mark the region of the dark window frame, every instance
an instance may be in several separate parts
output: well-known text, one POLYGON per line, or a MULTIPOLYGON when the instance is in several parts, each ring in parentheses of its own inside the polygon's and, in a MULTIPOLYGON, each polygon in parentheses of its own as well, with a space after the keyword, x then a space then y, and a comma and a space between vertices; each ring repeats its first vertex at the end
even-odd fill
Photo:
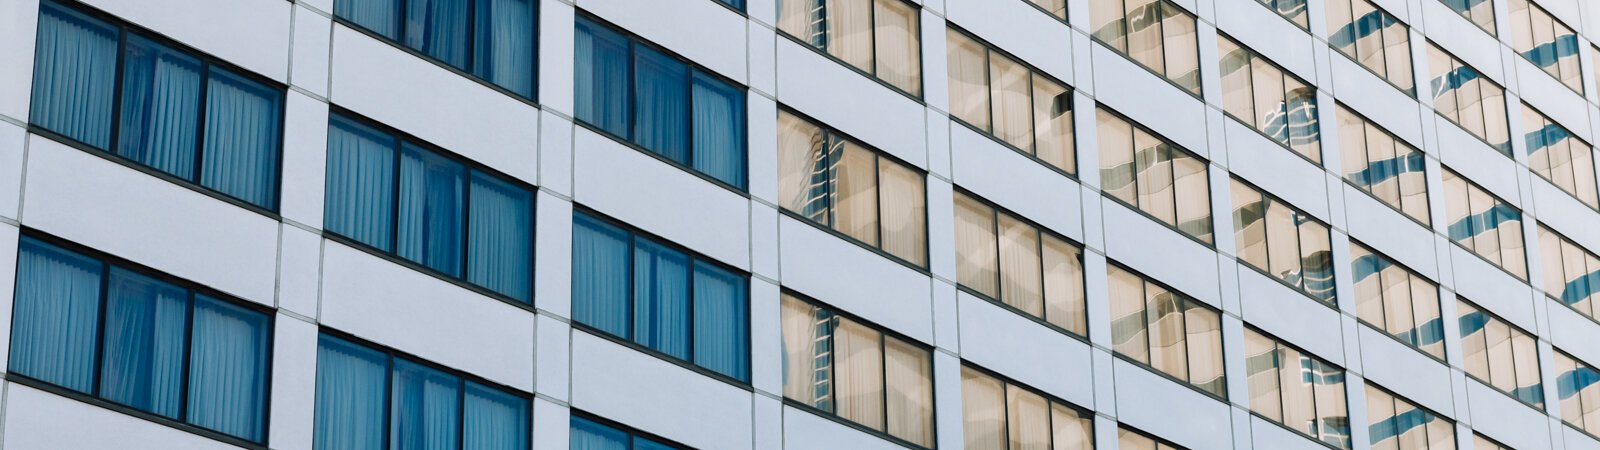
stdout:
MULTIPOLYGON (((1090 428, 1088 435, 1091 445, 1089 450, 1093 450, 1099 442, 1099 436, 1094 432, 1093 427, 1095 411, 1060 398, 1047 391, 1019 381, 965 359, 959 359, 959 365, 958 374, 962 370, 970 370, 981 375, 986 376, 1002 384, 1001 396, 1007 398, 1006 393, 1010 388, 1014 387, 1043 398, 1047 401, 1047 408, 1059 404, 1078 414, 1080 418, 1090 419, 1090 428)), ((1004 439, 1009 443, 1010 426, 1009 401, 1003 401, 1000 421, 1004 439)), ((1054 418, 1052 414, 1047 420, 1050 431, 1050 440, 1049 449, 1055 449, 1054 418)), ((963 423, 965 420, 965 410, 962 414, 963 423)), ((958 384, 963 380, 957 380, 958 384)))
MULTIPOLYGON (((1035 228, 1040 234, 1039 244, 1035 248, 1036 255, 1040 255, 1041 269, 1043 265, 1044 236, 1052 237, 1064 242, 1078 250, 1078 263, 1083 270, 1078 282, 1085 295, 1082 299, 1085 310, 1084 324, 1085 333, 1081 335, 1051 322, 1043 316, 1035 316, 1005 302, 1000 298, 991 296, 961 284, 958 278, 955 283, 958 290, 988 302, 1003 309, 1021 316, 1052 330, 1085 343, 1089 343, 1088 334, 1095 328, 1087 316, 1088 290, 1087 285, 1088 273, 1085 254, 1090 251, 1083 243, 1068 237, 962 187, 954 186, 954 195, 963 195, 991 209, 991 230, 996 237, 995 275, 996 286, 1003 286, 1004 275, 1000 269, 1000 258, 999 254, 1000 242, 999 218, 1003 214, 1022 224, 1035 228)), ((1040 286, 1041 300, 1044 292, 1044 277, 1041 275, 1040 286)), ((956 264, 960 264, 959 257, 956 264)))
MULTIPOLYGON (((1159 24, 1162 47, 1163 70, 1159 72, 1134 59, 1127 51, 1120 50, 1096 36, 1096 30, 1086 30, 1092 42, 1097 43, 1116 53, 1132 64, 1159 78, 1186 94, 1204 103, 1204 78, 1203 73, 1204 59, 1200 58, 1199 28, 1200 20, 1198 15, 1171 0, 1155 0, 1154 4, 1160 4, 1159 8, 1165 13, 1165 8, 1171 7, 1177 10, 1182 14, 1194 19, 1196 23, 1196 42, 1195 51, 1196 65, 1195 80, 1196 88, 1199 92, 1193 91, 1179 84, 1171 78, 1169 74, 1163 73, 1166 69, 1166 35, 1164 29, 1164 23, 1159 24)), ((1112 0, 1122 5, 1120 9, 1121 13, 1116 20, 1120 25, 1122 32, 1122 39, 1126 40, 1130 29, 1126 5, 1128 0, 1112 0)), ((1090 9, 1092 17, 1093 8, 1091 4, 1090 9)), ((1094 24, 1091 18, 1090 25, 1094 24)))
MULTIPOLYGON (((533 28, 530 32, 532 53, 530 57, 532 66, 527 68, 531 75, 531 95, 524 96, 470 72, 477 53, 476 27, 477 23, 475 3, 482 0, 467 0, 466 41, 466 69, 459 68, 417 49, 405 45, 405 17, 409 13, 406 9, 408 0, 401 0, 401 5, 396 11, 398 26, 396 30, 397 37, 392 39, 335 13, 337 8, 331 8, 327 13, 333 23, 341 25, 423 60, 433 65, 484 86, 530 106, 540 109, 539 96, 541 87, 540 78, 540 58, 542 9, 538 0, 530 0, 533 28)), ((333 0, 336 2, 349 0, 333 0)))
MULTIPOLYGON (((1429 215, 1426 221, 1417 219, 1398 207, 1390 204, 1371 192, 1370 188, 1360 186, 1355 184, 1349 177, 1352 168, 1341 167, 1340 180, 1376 201, 1427 230, 1432 231, 1432 219, 1431 215, 1433 203, 1427 194, 1422 197, 1425 208, 1429 215)), ((1413 145, 1343 102, 1335 99, 1336 114, 1341 109, 1388 136, 1398 144, 1403 144, 1422 156, 1424 160, 1424 178, 1427 172, 1427 152, 1413 145)), ((1370 153, 1371 147, 1365 139, 1366 134, 1363 129, 1362 159, 1368 162, 1369 168, 1372 160, 1370 153)), ((1342 142, 1338 151, 1344 152, 1344 146, 1342 142)))
POLYGON ((927 106, 926 99, 927 82, 924 67, 927 63, 921 42, 923 25, 920 15, 923 8, 921 4, 914 3, 909 0, 863 0, 869 2, 869 28, 871 39, 870 47, 874 66, 871 71, 859 68, 798 37, 789 34, 774 24, 772 28, 776 35, 808 49, 827 59, 859 74, 923 106, 927 106), (877 56, 876 11, 876 1, 897 1, 908 8, 912 9, 917 17, 916 28, 911 34, 918 40, 918 90, 922 94, 913 94, 878 77, 876 73, 877 56))
POLYGON ((986 111, 991 129, 994 125, 995 117, 992 55, 997 54, 1003 58, 1009 59, 1020 67, 1028 70, 1029 75, 1027 83, 1030 115, 1028 122, 1031 131, 1032 149, 1023 149, 1006 141, 992 132, 971 124, 954 114, 947 114, 950 120, 1008 149, 1012 150, 1052 171, 1064 176, 1073 181, 1079 181, 1078 173, 1082 171, 1079 155, 1077 117, 1082 112, 1077 109, 1077 89, 1075 85, 1064 82, 1047 73, 1023 59, 999 47, 953 23, 947 23, 947 31, 959 34, 984 48, 984 64, 986 111), (1044 78, 1044 80, 1064 87, 1069 100, 1068 110, 1073 116, 1072 127, 1073 138, 1070 143, 1073 162, 1075 170, 1071 171, 1053 164, 1037 156, 1039 131, 1037 118, 1032 116, 1037 111, 1036 106, 1037 101, 1034 80, 1036 76, 1044 78))
MULTIPOLYGON (((1148 363, 1138 361, 1112 348, 1111 353, 1116 358, 1183 386, 1214 400, 1228 404, 1229 392, 1227 372, 1225 368, 1228 354, 1226 342, 1226 332, 1219 328, 1218 353, 1224 364, 1219 382, 1220 392, 1215 393, 1207 391, 1192 381, 1178 378, 1159 369, 1148 363)), ((1217 314, 1219 326, 1223 321, 1224 314, 1222 310, 1131 268, 1107 257, 1108 277, 1110 268, 1116 268, 1140 278, 1142 282, 1141 291, 1146 291, 1149 285, 1153 284, 1176 296, 1180 306, 1180 316, 1192 304, 1217 314)), ((1145 327, 1145 340, 1144 345, 1147 353, 1154 353, 1148 336, 1149 312, 1148 295, 1141 294, 1141 309, 1140 316, 1145 327)), ((1184 320, 1184 359, 1186 368, 1193 368, 1190 363, 1189 338, 1187 318, 1184 320)))
MULTIPOLYGON (((1265 55, 1225 32, 1218 30, 1218 37, 1227 41, 1249 54, 1251 63, 1258 59, 1282 73, 1283 78, 1291 78, 1311 90, 1312 105, 1316 113, 1317 143, 1317 158, 1325 162, 1315 160, 1295 149, 1291 144, 1282 142, 1268 135, 1255 124, 1256 118, 1247 120, 1229 112, 1224 99, 1224 107, 1220 109, 1224 116, 1235 121, 1281 148, 1320 169, 1324 169, 1327 153, 1323 143, 1322 107, 1320 97, 1321 91, 1317 85, 1303 79, 1297 74, 1272 60, 1265 55)), ((1290 101, 1290 89, 1281 77, 1280 82, 1284 87, 1284 131, 1287 140, 1293 141, 1290 101)), ((1251 71, 1249 87, 1252 109, 1258 104, 1255 99, 1256 87, 1254 69, 1246 65, 1245 70, 1251 71)), ((1226 55, 1218 55, 1219 61, 1226 55)), ((1255 110, 1256 115, 1262 113, 1255 110)))
MULTIPOLYGON (((1206 194, 1208 206, 1206 221, 1210 229, 1211 242, 1207 242, 1181 229, 1179 224, 1170 224, 1147 212, 1139 206, 1128 202, 1104 190, 1104 175, 1101 176, 1099 190, 1101 197, 1123 206, 1144 217, 1210 250, 1216 250, 1216 227, 1214 209, 1218 200, 1211 190, 1211 160, 1189 150, 1144 125, 1121 113, 1102 104, 1097 104, 1096 113, 1103 111, 1131 125, 1135 132, 1141 130, 1165 144, 1173 151, 1178 151, 1203 164, 1206 168, 1206 194)), ((1138 189, 1138 167, 1132 167, 1133 179, 1129 181, 1133 187, 1136 200, 1138 189)), ((1174 192, 1174 221, 1177 222, 1176 210, 1178 205, 1176 174, 1174 170, 1173 188, 1174 192)), ((1132 152, 1132 164, 1137 164, 1137 156, 1139 149, 1135 147, 1132 152)), ((1094 169, 1103 173, 1105 169, 1105 161, 1097 161, 1100 165, 1094 169)), ((1103 145, 1097 145, 1096 151, 1097 157, 1103 150, 1103 145)), ((1133 147, 1134 135, 1129 135, 1130 147, 1133 147)), ((1096 140, 1101 139, 1098 135, 1098 119, 1096 140)))
MULTIPOLYGON (((1436 356, 1421 348, 1421 346, 1408 343, 1388 332, 1383 324, 1374 324, 1361 318, 1358 313, 1356 317, 1357 323, 1368 327, 1372 331, 1384 336, 1438 363, 1448 366, 1447 356, 1448 352, 1441 356, 1436 356)), ((1412 269, 1399 261, 1352 237, 1348 241, 1353 245, 1358 245, 1366 249, 1369 254, 1405 271, 1409 277, 1419 278, 1432 285, 1436 291, 1440 286, 1437 282, 1412 269)), ((1443 311, 1444 298, 1440 295, 1438 300, 1441 340, 1440 345, 1445 347, 1445 341, 1449 339, 1443 328, 1443 320, 1446 320, 1443 311)), ((1411 306, 1413 321, 1411 329, 1415 330, 1419 326, 1415 322, 1415 300, 1408 295, 1408 302, 1411 306)), ((1379 296, 1375 301, 1384 302, 1383 291, 1379 289, 1379 296)), ((1382 308, 1378 308, 1386 321, 1388 313, 1382 308)), ((1380 272, 1374 272, 1371 276, 1375 277, 1380 276, 1380 272)), ((1360 280, 1351 280, 1353 285, 1360 280)), ((1359 299, 1353 299, 1352 302, 1359 302, 1359 299)), ((1353 286, 1352 290, 1360 291, 1353 286)), ((1351 263, 1355 262, 1352 258, 1351 263)))
MULTIPOLYGON (((1269 206, 1276 204, 1290 209, 1295 215, 1306 218, 1328 230, 1328 270, 1331 276, 1338 271, 1332 253, 1333 243, 1332 238, 1333 226, 1265 189, 1254 184, 1237 174, 1230 173, 1230 180, 1254 191, 1262 197, 1261 202, 1269 206)), ((1236 256, 1237 260, 1244 266, 1293 290, 1316 303, 1338 311, 1338 291, 1336 282, 1327 302, 1313 297, 1304 286, 1295 286, 1278 276, 1272 274, 1267 270, 1236 256)), ((1267 238, 1262 244, 1270 266, 1271 256, 1271 239, 1267 238)), ((1305 283, 1305 271, 1303 249, 1300 254, 1295 255, 1297 260, 1301 261, 1301 282, 1305 283)), ((1297 249, 1303 240, 1297 225, 1295 239, 1297 249)), ((1261 222, 1266 233, 1266 211, 1264 208, 1261 222)), ((1238 232, 1236 223, 1234 233, 1238 232)))

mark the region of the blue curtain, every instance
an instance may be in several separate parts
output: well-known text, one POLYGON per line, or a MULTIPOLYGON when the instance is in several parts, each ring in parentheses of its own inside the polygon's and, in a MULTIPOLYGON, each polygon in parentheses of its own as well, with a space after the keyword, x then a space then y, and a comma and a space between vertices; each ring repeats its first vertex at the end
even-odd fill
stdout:
POLYGON ((474 171, 471 176, 470 201, 468 224, 468 281, 525 302, 531 301, 532 290, 532 192, 484 173, 474 171))
POLYGON ((574 415, 571 419, 570 440, 570 450, 629 450, 629 437, 627 433, 574 415))
POLYGON ((689 164, 689 139, 688 68, 686 64, 672 57, 645 46, 637 46, 635 50, 635 98, 633 140, 637 144, 668 159, 684 164, 689 164))
POLYGON ((23 236, 19 245, 12 338, 9 365, 11 371, 84 393, 91 393, 94 376, 101 280, 104 268, 100 262, 23 236))
POLYGON ((457 420, 460 410, 460 380, 455 376, 408 361, 396 357, 393 369, 390 414, 391 412, 390 450, 445 450, 455 448, 459 433, 457 420))
MULTIPOLYGON (((112 112, 118 44, 118 30, 106 23, 48 1, 41 3, 36 49, 30 122, 100 149, 109 149, 111 144, 112 112)), ((12 60, 9 64, 22 64, 12 60)))
POLYGON ((314 450, 383 450, 387 394, 387 355, 328 335, 321 335, 319 339, 314 416, 314 450))
POLYGON ((632 450, 678 450, 673 447, 638 436, 634 436, 633 441, 633 446, 632 450))
POLYGON ((473 74, 527 98, 533 98, 534 82, 537 61, 534 38, 536 32, 534 0, 476 0, 474 49, 473 74))
POLYGON ((167 283, 117 268, 111 268, 107 290, 104 325, 103 359, 100 395, 111 401, 170 418, 179 419, 188 300, 187 291, 167 283))
POLYGON ((575 53, 575 78, 574 83, 576 118, 612 134, 626 139, 629 135, 629 109, 631 90, 628 84, 630 70, 629 42, 626 37, 602 25, 597 24, 583 17, 579 17, 576 22, 575 53))
POLYGON ((462 448, 474 450, 527 450, 529 443, 529 404, 528 400, 472 382, 467 382, 463 408, 463 433, 462 448))
POLYGON ((397 39, 400 21, 399 12, 399 0, 336 0, 335 5, 335 14, 339 17, 353 22, 371 31, 391 39, 397 39))
POLYGON ((693 168, 712 177, 742 189, 746 185, 745 144, 745 107, 744 92, 710 76, 695 72, 693 86, 693 168))
POLYGON ((405 15, 404 44, 460 69, 467 69, 469 11, 468 0, 405 0, 406 8, 405 15))
POLYGON ((572 307, 574 320, 614 335, 626 338, 630 329, 629 309, 630 275, 630 236, 626 231, 579 212, 574 214, 572 253, 572 307))
POLYGON ((282 92, 227 71, 213 67, 210 74, 206 100, 203 162, 200 184, 263 208, 276 210, 281 127, 282 92))
POLYGON ((742 381, 748 380, 748 306, 746 282, 744 278, 706 262, 696 261, 694 269, 694 344, 695 364, 742 381))
POLYGON ((328 230, 381 250, 390 250, 393 239, 393 194, 396 158, 395 138, 335 114, 330 119, 326 176, 325 213, 325 226, 328 230))
POLYGON ((402 257, 419 263, 454 277, 461 277, 462 241, 465 196, 466 170, 461 164, 410 144, 403 143, 400 164, 400 174, 396 252, 402 257))
POLYGON ((202 64, 199 60, 137 35, 129 35, 124 54, 121 111, 117 153, 129 159, 185 179, 193 179, 198 134, 202 64))
POLYGON ((270 316, 197 294, 194 301, 190 352, 189 391, 187 409, 189 423, 254 442, 263 441, 267 387, 270 335, 270 316))
POLYGON ((690 261, 687 255, 645 239, 636 239, 633 264, 633 297, 634 341, 647 347, 686 361, 690 356, 690 261))

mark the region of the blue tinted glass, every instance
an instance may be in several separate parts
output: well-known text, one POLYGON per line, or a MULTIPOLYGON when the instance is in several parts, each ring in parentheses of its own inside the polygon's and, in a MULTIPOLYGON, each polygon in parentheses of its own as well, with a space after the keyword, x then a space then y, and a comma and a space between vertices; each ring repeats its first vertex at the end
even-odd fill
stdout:
POLYGON ((570 440, 570 450, 629 450, 629 437, 627 433, 574 415, 571 419, 570 440))
POLYGON ((695 364, 742 381, 748 381, 748 305, 746 280, 738 275, 705 262, 696 261, 694 269, 694 346, 695 364))
POLYGON ((400 20, 399 0, 336 0, 335 5, 335 14, 339 17, 353 22, 371 31, 390 39, 397 39, 400 20))
POLYGON ((668 159, 685 164, 689 163, 689 135, 688 68, 686 64, 672 57, 645 46, 636 46, 634 55, 635 73, 635 93, 633 139, 635 143, 668 159))
POLYGON ((470 201, 468 225, 468 281, 525 302, 532 298, 532 245, 533 227, 532 192, 484 173, 474 171, 471 178, 470 201))
POLYGON ((698 72, 694 73, 693 97, 693 150, 692 161, 694 169, 741 189, 745 187, 745 104, 743 91, 710 76, 698 72))
POLYGON ((387 387, 387 356, 383 353, 323 334, 319 339, 316 386, 314 444, 315 450, 383 450, 386 413, 387 387))
POLYGON ((460 380, 452 375, 401 359, 396 358, 394 362, 390 408, 391 416, 390 450, 439 450, 454 449, 458 439, 458 419, 460 404, 460 380))
POLYGON ((533 98, 536 63, 534 38, 535 32, 535 0, 476 0, 473 73, 526 98, 533 98))
POLYGON ((277 199, 282 108, 281 104, 283 92, 224 70, 212 67, 206 97, 203 160, 200 181, 202 185, 263 208, 276 209, 277 199))
POLYGON ((629 41, 622 35, 602 25, 596 24, 580 16, 576 23, 575 62, 575 78, 574 83, 576 118, 610 133, 624 138, 628 136, 630 89, 628 82, 630 70, 629 41))
POLYGON ((463 433, 462 448, 477 450, 527 450, 529 434, 528 427, 529 404, 526 399, 471 382, 467 382, 463 408, 463 433))
POLYGON ((129 35, 124 54, 120 123, 117 151, 120 155, 156 169, 186 179, 193 179, 200 113, 201 61, 137 35, 129 35))
POLYGON ((12 338, 9 364, 11 371, 80 392, 91 393, 94 376, 101 279, 103 268, 100 262, 29 238, 23 237, 19 246, 12 338))
POLYGON ((628 337, 629 326, 630 255, 630 237, 626 231, 581 213, 574 213, 572 259, 572 296, 574 320, 617 336, 628 337))
POLYGON ((270 343, 270 317, 265 314, 196 294, 193 312, 187 411, 189 423, 254 442, 264 441, 266 399, 269 357, 267 349, 270 343))
POLYGON ((743 11, 745 7, 743 0, 718 0, 718 1, 736 9, 743 11))
POLYGON ((461 276, 462 241, 466 182, 466 169, 461 164, 405 142, 402 146, 400 174, 396 252, 402 257, 419 263, 454 277, 461 276))
POLYGON ((100 395, 109 400, 141 410, 172 418, 179 417, 189 292, 176 286, 117 268, 112 268, 106 297, 103 359, 100 395))
POLYGON ((111 144, 112 112, 118 44, 118 30, 106 23, 48 1, 41 3, 36 47, 30 122, 42 127, 100 149, 109 149, 111 144))
POLYGON ((468 25, 470 17, 468 13, 469 0, 405 0, 405 17, 404 44, 457 68, 466 69, 467 51, 469 39, 468 32, 468 25))
POLYGON ((673 447, 638 436, 633 437, 633 450, 675 450, 673 447))
POLYGON ((330 231, 384 251, 391 250, 394 229, 393 198, 396 153, 394 137, 334 114, 330 120, 326 177, 325 227, 330 231))
POLYGON ((645 239, 637 239, 635 245, 633 270, 634 290, 634 340, 642 345, 680 359, 689 358, 690 260, 685 254, 645 239))

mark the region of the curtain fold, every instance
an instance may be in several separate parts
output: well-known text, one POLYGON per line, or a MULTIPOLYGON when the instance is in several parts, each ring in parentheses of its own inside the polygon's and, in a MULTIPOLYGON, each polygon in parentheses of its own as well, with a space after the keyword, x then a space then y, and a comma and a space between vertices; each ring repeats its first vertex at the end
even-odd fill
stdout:
POLYGON ((693 78, 692 102, 693 106, 693 144, 691 160, 694 169, 712 177, 742 189, 746 186, 745 117, 744 93, 736 88, 703 73, 695 72, 693 78))
POLYGON ((170 418, 179 419, 188 296, 187 290, 141 275, 112 267, 106 298, 101 386, 100 396, 117 403, 170 418))
POLYGON ((1013 386, 1006 390, 1008 421, 1009 450, 1050 450, 1050 442, 1051 436, 1049 403, 1043 396, 1013 386))
POLYGON ((918 266, 926 265, 927 255, 925 188, 922 176, 908 167, 880 158, 879 163, 879 186, 882 233, 882 247, 886 252, 902 258, 918 266))
POLYGON ((33 80, 33 91, 29 122, 100 149, 109 149, 111 144, 112 112, 118 44, 118 29, 104 22, 49 1, 43 1, 40 8, 33 80))
POLYGON ((820 27, 822 45, 818 47, 825 48, 828 53, 861 70, 871 72, 873 68, 872 0, 827 0, 822 12, 820 27))
POLYGON ((628 82, 631 71, 630 43, 624 36, 602 25, 597 24, 584 17, 578 17, 576 22, 574 82, 575 118, 612 134, 627 139, 629 135, 630 103, 632 89, 628 82))
POLYGON ((275 209, 277 205, 280 151, 282 92, 213 66, 210 73, 205 110, 204 150, 200 184, 265 209, 275 209))
POLYGON ((630 287, 632 282, 630 237, 626 231, 581 213, 575 213, 573 226, 572 261, 572 304, 574 320, 620 337, 628 337, 631 326, 629 315, 630 287))
POLYGON ((989 78, 991 99, 993 103, 992 116, 994 126, 993 133, 996 137, 1028 154, 1034 154, 1033 144, 1031 74, 1029 69, 1016 61, 991 51, 989 55, 990 73, 989 78))
POLYGON ((468 281, 525 302, 531 302, 532 291, 533 201, 531 192, 481 172, 473 171, 471 175, 470 201, 467 240, 467 277, 468 281))
POLYGON ((999 215, 999 258, 1001 281, 1001 300, 1008 305, 1035 317, 1044 318, 1044 302, 1039 233, 1037 229, 1008 215, 999 215))
POLYGON ((335 14, 339 17, 353 22, 371 31, 390 39, 399 39, 400 13, 399 0, 341 0, 334 2, 335 14))
POLYGON ((787 294, 783 294, 781 319, 784 355, 784 397, 829 412, 833 412, 832 393, 832 363, 831 342, 833 317, 831 313, 787 294))
POLYGON ((570 435, 570 450, 629 450, 629 437, 626 433, 584 418, 573 416, 571 420, 570 435))
POLYGON ((690 271, 690 261, 687 255, 649 240, 641 239, 635 242, 633 262, 633 340, 640 344, 678 359, 687 360, 690 356, 690 271))
POLYGON ((455 450, 460 431, 457 419, 460 412, 460 380, 455 376, 402 359, 394 360, 391 390, 391 400, 390 450, 455 450))
POLYGON ((921 55, 918 11, 903 1, 897 0, 876 0, 873 18, 875 49, 877 59, 876 74, 882 80, 915 96, 921 96, 921 55))
POLYGON ((530 407, 528 400, 469 381, 466 385, 463 409, 462 448, 474 450, 526 450, 529 444, 529 420, 530 407))
POLYGON ((536 14, 533 0, 477 0, 474 46, 473 73, 526 98, 533 98, 537 60, 534 40, 536 14))
POLYGON ((454 277, 462 276, 462 242, 465 199, 466 169, 463 165, 408 143, 403 143, 400 162, 400 174, 396 252, 401 257, 424 265, 454 277))
POLYGON ((694 362, 698 365, 741 381, 749 380, 748 304, 746 280, 733 273, 697 259, 694 264, 693 285, 694 362))
POLYGON ((327 181, 325 212, 325 226, 328 230, 381 250, 391 250, 394 225, 393 220, 396 149, 395 138, 335 114, 330 119, 326 177, 327 181))
POLYGON ((681 164, 689 164, 689 69, 685 63, 654 49, 644 46, 635 46, 634 51, 634 120, 632 137, 633 142, 646 149, 663 157, 681 164))
POLYGON ((194 302, 190 359, 187 419, 189 423, 254 442, 262 441, 264 429, 270 342, 270 316, 197 294, 194 302))
POLYGON ((121 112, 117 153, 132 160, 184 179, 192 179, 194 174, 197 131, 200 108, 201 64, 199 60, 137 35, 129 35, 124 54, 121 112))
POLYGON ((321 335, 319 339, 315 396, 314 450, 383 450, 387 399, 387 355, 328 335, 321 335))
POLYGON ((782 207, 824 226, 830 223, 828 202, 830 197, 828 193, 831 184, 828 178, 827 135, 825 131, 813 123, 785 111, 780 111, 778 122, 779 195, 782 207))
POLYGON ((971 38, 953 29, 947 29, 947 63, 949 75, 949 92, 952 115, 964 122, 981 130, 990 130, 990 100, 987 49, 971 38))
POLYGON ((838 413, 841 417, 875 430, 884 430, 884 400, 883 359, 880 333, 862 324, 843 318, 838 318, 833 340, 838 355, 834 368, 837 379, 838 413))
POLYGON ((1006 435, 1006 409, 1004 392, 1005 386, 996 379, 966 367, 961 367, 961 391, 964 444, 965 450, 1009 450, 1006 435))
POLYGON ((850 141, 840 139, 836 141, 837 145, 830 153, 831 168, 830 179, 834 184, 829 202, 833 207, 835 229, 870 246, 877 246, 879 241, 879 204, 877 180, 877 157, 873 152, 850 141))
POLYGON ((955 228, 958 263, 958 280, 959 284, 994 299, 998 299, 1000 292, 998 276, 998 245, 994 209, 958 192, 955 195, 955 228))
POLYGON ((887 389, 886 407, 888 420, 886 431, 892 435, 927 448, 933 448, 933 418, 931 362, 931 353, 900 340, 886 337, 884 345, 885 353, 885 382, 887 389))
POLYGON ((97 323, 99 319, 100 281, 104 269, 100 262, 24 236, 19 245, 13 327, 9 367, 11 371, 83 393, 92 393, 95 365, 95 349, 98 338, 97 323))
POLYGON ((429 55, 457 68, 466 69, 468 41, 468 0, 405 0, 405 18, 404 41, 405 45, 429 55))

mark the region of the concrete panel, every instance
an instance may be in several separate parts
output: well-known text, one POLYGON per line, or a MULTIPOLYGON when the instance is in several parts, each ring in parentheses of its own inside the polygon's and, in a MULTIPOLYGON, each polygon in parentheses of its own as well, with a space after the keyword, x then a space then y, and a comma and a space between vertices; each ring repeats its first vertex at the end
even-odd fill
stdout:
POLYGON ((700 0, 578 0, 575 5, 586 11, 683 56, 696 63, 743 84, 747 82, 746 18, 716 3, 700 0))
POLYGON ((572 406, 696 448, 718 449, 747 448, 752 444, 752 392, 708 377, 661 359, 584 332, 573 334, 572 349, 572 406), (649 404, 652 408, 639 408, 649 404))
POLYGON ((121 413, 7 381, 4 441, 5 448, 22 449, 74 449, 113 448, 131 450, 163 450, 170 449, 217 450, 238 449, 232 445, 121 413))
POLYGON ((962 358, 1056 397, 1080 405, 1092 404, 1094 398, 1090 346, 1061 332, 1044 326, 1027 317, 961 291, 959 296, 962 358))
POLYGON ((1221 308, 1220 291, 1214 251, 1155 221, 1109 199, 1103 199, 1107 254, 1110 259, 1118 262, 1217 308, 1221 308), (1159 252, 1151 252, 1151 248, 1164 249, 1159 252))
POLYGON ((923 105, 865 75, 820 54, 815 50, 780 36, 777 40, 777 98, 779 102, 859 140, 868 145, 889 153, 920 168, 927 168, 925 118, 923 105))
POLYGON ((1231 447, 1233 442, 1230 408, 1227 404, 1190 389, 1158 375, 1145 368, 1117 359, 1115 365, 1117 416, 1118 420, 1187 448, 1204 449, 1219 449, 1231 447), (1184 411, 1184 414, 1173 414, 1173 411, 1184 411))
POLYGON ((88 4, 244 68, 280 82, 287 83, 292 3, 276 0, 244 0, 225 2, 202 0, 148 0, 135 2, 112 0, 88 0, 88 4))
POLYGON ((1344 366, 1343 342, 1338 338, 1341 332, 1338 311, 1309 298, 1303 294, 1255 270, 1241 264, 1238 269, 1240 284, 1240 295, 1244 316, 1252 325, 1289 342, 1337 365, 1344 366))
POLYGON ((779 216, 779 227, 782 276, 785 286, 921 341, 932 342, 931 280, 928 276, 811 225, 787 216, 779 216))
POLYGON ((951 127, 954 182, 961 187, 1058 233, 1079 241, 1083 240, 1079 200, 1077 183, 1049 167, 966 127, 952 122, 951 127))

